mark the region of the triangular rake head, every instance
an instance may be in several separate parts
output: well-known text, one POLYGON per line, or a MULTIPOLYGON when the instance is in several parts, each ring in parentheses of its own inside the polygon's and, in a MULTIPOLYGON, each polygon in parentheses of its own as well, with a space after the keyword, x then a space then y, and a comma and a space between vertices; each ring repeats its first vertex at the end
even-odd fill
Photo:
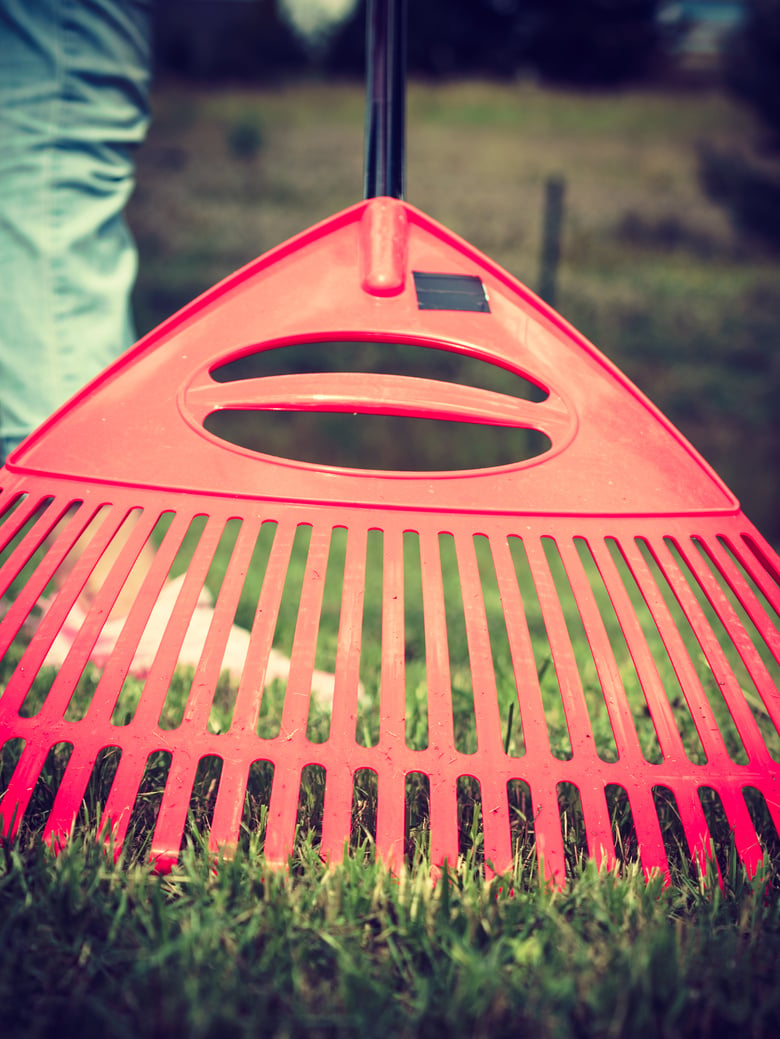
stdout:
POLYGON ((56 841, 94 798, 118 849, 140 817, 152 832, 151 853, 162 869, 177 861, 192 804, 200 804, 214 850, 231 851, 245 826, 264 825, 268 861, 286 862, 301 818, 316 826, 322 855, 337 860, 360 825, 368 825, 379 854, 393 866, 422 841, 436 867, 471 850, 499 873, 533 849, 545 875, 560 882, 579 851, 611 864, 633 852, 647 872, 668 871, 672 847, 704 867, 715 845, 732 845, 750 873, 756 870, 780 821, 779 562, 730 493, 685 440, 598 351, 512 277, 413 207, 381 197, 354 206, 279 247, 229 278, 151 333, 36 432, 0 471, 0 654, 4 654, 0 714, 5 832, 36 822, 56 841), (461 464, 454 455, 432 471, 387 471, 315 458, 316 435, 304 460, 280 456, 268 424, 288 410, 326 416, 387 416, 527 432, 528 450, 500 464, 461 464), (434 373, 468 360, 492 376, 482 387, 445 381, 434 373), (274 684, 275 640, 290 656, 289 674, 274 684), (228 430, 237 411, 251 435, 237 444, 228 430), (389 360, 377 371, 360 368, 365 350, 389 360), (416 361, 405 371, 390 364, 399 348, 416 361), (317 668, 336 676, 333 691, 319 689, 317 668), (138 589, 124 612, 116 605, 135 583, 138 589), (352 359, 334 372, 334 350, 352 359), (421 379, 418 358, 435 374, 421 379))

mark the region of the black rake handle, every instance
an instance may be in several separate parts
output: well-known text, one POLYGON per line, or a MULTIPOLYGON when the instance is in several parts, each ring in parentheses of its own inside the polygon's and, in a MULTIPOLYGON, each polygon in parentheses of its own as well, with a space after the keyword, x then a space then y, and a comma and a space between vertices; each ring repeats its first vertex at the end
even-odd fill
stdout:
POLYGON ((403 199, 405 186, 405 89, 406 67, 406 0, 368 0, 366 32, 367 69, 366 82, 367 89, 364 170, 364 198, 384 196, 403 199))

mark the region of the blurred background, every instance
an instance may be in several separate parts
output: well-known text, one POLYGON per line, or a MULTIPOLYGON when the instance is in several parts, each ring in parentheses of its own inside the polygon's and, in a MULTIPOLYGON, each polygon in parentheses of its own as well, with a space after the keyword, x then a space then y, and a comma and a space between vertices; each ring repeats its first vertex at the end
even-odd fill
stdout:
MULTIPOLYGON (((739 496, 748 515, 775 544, 780 543, 780 75, 780 0, 669 3, 656 0, 409 0, 407 200, 461 235, 547 299, 635 382, 685 434, 739 496)), ((128 213, 142 258, 135 300, 139 332, 147 331, 214 283, 267 249, 363 197, 364 0, 167 0, 157 5, 156 66, 152 130, 138 157, 138 185, 128 213)), ((377 464, 392 463, 392 437, 371 444, 377 464)), ((292 452, 312 433, 304 426, 287 430, 292 452)))

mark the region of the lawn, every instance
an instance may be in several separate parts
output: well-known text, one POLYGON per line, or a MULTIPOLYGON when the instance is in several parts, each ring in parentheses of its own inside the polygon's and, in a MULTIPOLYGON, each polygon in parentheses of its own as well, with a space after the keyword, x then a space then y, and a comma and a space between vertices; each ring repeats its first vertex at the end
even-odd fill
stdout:
POLYGON ((780 932, 777 897, 760 880, 749 886, 740 880, 725 895, 715 886, 665 889, 632 873, 618 880, 589 868, 564 892, 556 893, 506 878, 485 886, 466 865, 433 887, 423 869, 395 876, 357 857, 330 871, 304 849, 287 874, 269 873, 255 847, 212 870, 197 849, 186 852, 182 866, 164 879, 136 863, 114 865, 91 845, 75 844, 55 860, 36 849, 11 849, 0 862, 0 981, 4 1036, 96 1035, 145 1037, 292 1036, 514 1037, 524 1035, 565 1039, 583 1036, 668 1037, 775 1036, 780 1018, 780 932))
MULTIPOLYGON (((41 845, 40 838, 73 749, 64 738, 49 753, 18 837, 0 846, 0 991, 3 1036, 93 1035, 446 1036, 775 1036, 780 1028, 780 845, 766 803, 755 789, 744 800, 767 857, 754 877, 745 875, 716 791, 700 794, 717 853, 702 875, 685 842, 679 805, 659 787, 652 791, 671 871, 648 878, 637 863, 638 827, 619 783, 606 790, 618 861, 610 874, 586 857, 583 806, 573 782, 556 787, 567 875, 549 886, 536 859, 537 806, 520 778, 506 784, 513 865, 493 877, 484 844, 479 765, 459 776, 457 790, 458 860, 431 878, 430 777, 412 769, 402 790, 404 848, 393 873, 375 855, 378 774, 365 766, 353 778, 348 857, 327 867, 318 855, 328 771, 307 766, 298 796, 295 849, 285 868, 270 869, 264 855, 275 770, 260 758, 251 769, 237 845, 216 860, 206 849, 222 776, 218 755, 204 756, 195 774, 180 864, 164 876, 147 861, 172 755, 162 751, 147 760, 121 856, 95 836, 120 755, 107 746, 93 769, 82 813, 59 855, 41 845)), ((521 776, 535 737, 549 745, 551 769, 561 775, 576 754, 564 655, 576 673, 599 768, 619 767, 623 747, 605 691, 609 672, 621 689, 643 770, 663 760, 671 726, 692 777, 718 747, 738 767, 750 757, 743 733, 755 728, 773 762, 780 760, 780 737, 760 675, 780 687, 780 663, 758 635, 750 601, 728 591, 728 612, 759 647, 748 668, 719 610, 700 587, 682 604, 666 574, 687 566, 674 542, 503 537, 489 531, 455 537, 447 531, 366 529, 362 543, 350 527, 268 518, 245 562, 234 620, 248 628, 264 611, 277 647, 335 670, 352 566, 360 567, 360 676, 364 691, 353 718, 357 752, 378 755, 387 721, 381 695, 389 661, 399 663, 402 685, 402 743, 413 754, 436 746, 433 715, 448 700, 428 687, 448 675, 455 754, 478 760, 484 674, 494 677, 502 766, 521 776), (531 646, 523 687, 513 668, 519 612, 525 617, 531 646), (315 632, 298 636, 298 614, 312 611, 314 584, 323 600, 315 632), (277 614, 262 595, 270 571, 282 582, 277 614), (389 615, 401 641, 391 653, 382 643, 389 615), (443 612, 425 628, 431 595, 441 596, 443 612), (538 688, 538 728, 522 712, 538 688), (649 673, 657 674, 655 719, 648 709, 649 673), (735 721, 728 704, 738 691, 746 707, 735 721), (395 534, 402 555, 386 565, 395 534), (277 567, 288 535, 290 566, 277 567)), ((644 388, 696 442, 777 536, 776 453, 780 258, 738 236, 697 188, 696 147, 700 138, 739 139, 750 131, 745 116, 715 91, 578 96, 517 84, 412 85, 409 100, 409 199, 533 286, 537 285, 544 185, 552 174, 566 179, 566 208, 558 289, 558 307, 644 388)), ((162 83, 131 214, 143 257, 137 299, 140 326, 146 329, 252 257, 360 197, 363 101, 356 86, 307 84, 270 91, 198 90, 162 83)), ((210 592, 219 596, 243 528, 236 517, 223 524, 166 515, 150 533, 158 545, 175 529, 173 573, 186 573, 197 558, 210 592)), ((66 705, 51 668, 32 676, 18 710, 33 719, 57 696, 74 731, 108 692, 90 664, 66 705)), ((185 723, 194 672, 180 667, 159 690, 158 728, 172 746, 185 723)), ((209 739, 229 739, 240 692, 223 677, 203 718, 209 739)), ((285 688, 279 681, 264 692, 254 734, 270 745, 285 738, 285 688)), ((144 701, 145 684, 129 678, 116 687, 111 719, 120 744, 144 701)), ((304 723, 307 746, 326 755, 337 709, 311 698, 304 723)), ((702 541, 687 550, 724 585, 712 560, 734 550, 702 541)), ((24 631, 0 661, 0 690, 24 660, 24 631)), ((24 748, 13 739, 0 752, 0 790, 5 787, 24 748)), ((34 523, 46 524, 47 502, 9 542, 2 563, 34 523)), ((770 598, 752 581, 749 593, 777 624, 770 598)), ((288 442, 303 445, 318 433, 292 428, 288 442)), ((398 446, 370 441, 379 462, 398 446)), ((19 577, 19 588, 35 573, 34 559, 19 577)))

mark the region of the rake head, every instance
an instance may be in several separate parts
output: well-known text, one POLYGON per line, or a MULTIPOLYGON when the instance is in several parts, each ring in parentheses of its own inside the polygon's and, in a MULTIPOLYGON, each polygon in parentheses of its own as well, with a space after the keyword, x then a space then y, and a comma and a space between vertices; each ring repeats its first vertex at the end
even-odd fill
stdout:
POLYGON ((151 854, 162 869, 176 861, 198 791, 214 852, 235 849, 243 827, 264 826, 265 856, 283 864, 293 847, 303 797, 322 794, 316 817, 321 854, 338 861, 366 813, 366 789, 373 790, 371 834, 388 864, 400 864, 413 834, 424 834, 434 867, 463 855, 467 825, 489 871, 505 871, 529 842, 547 878, 563 880, 572 844, 609 864, 633 852, 647 872, 669 869, 670 832, 701 867, 724 840, 754 872, 780 819, 779 562, 730 493, 685 440, 599 352, 508 274, 413 207, 379 197, 352 207, 256 260, 160 326, 32 435, 0 473, 1 694, 2 818, 7 836, 29 819, 56 843, 91 809, 120 848, 139 813, 152 811, 151 854), (290 411, 330 416, 451 422, 519 436, 514 457, 497 465, 447 456, 436 470, 380 470, 319 458, 316 437, 295 458, 281 457, 273 429, 290 411), (467 362, 488 373, 481 387, 415 375, 419 358, 434 372, 467 362), (366 352, 383 362, 366 372, 366 352), (398 349, 412 366, 397 371, 398 349))

